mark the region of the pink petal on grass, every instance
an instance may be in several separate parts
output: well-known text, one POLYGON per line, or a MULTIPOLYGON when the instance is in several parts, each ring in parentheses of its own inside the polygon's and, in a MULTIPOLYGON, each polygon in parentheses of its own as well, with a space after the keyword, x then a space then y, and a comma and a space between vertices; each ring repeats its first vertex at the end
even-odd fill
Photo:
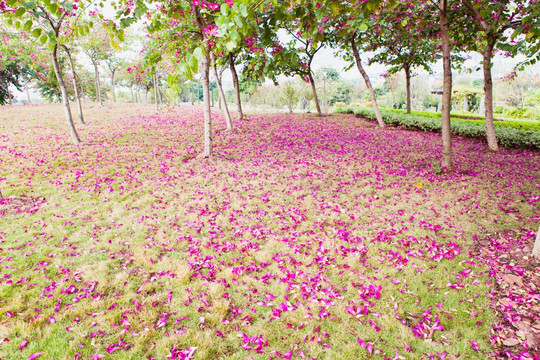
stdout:
POLYGON ((405 349, 407 352, 410 352, 411 350, 410 346, 405 342, 403 342, 405 349))
POLYGON ((37 358, 41 356, 44 353, 40 352, 38 353, 34 353, 30 355, 29 354, 28 360, 32 360, 37 358))
POLYGON ((28 340, 24 339, 23 339, 19 348, 19 350, 22 350, 29 342, 28 340))

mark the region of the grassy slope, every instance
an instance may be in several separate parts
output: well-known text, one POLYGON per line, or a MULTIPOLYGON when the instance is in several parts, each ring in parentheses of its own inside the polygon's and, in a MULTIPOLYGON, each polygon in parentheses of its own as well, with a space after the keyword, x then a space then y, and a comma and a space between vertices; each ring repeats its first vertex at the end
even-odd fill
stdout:
POLYGON ((489 349, 489 330, 493 317, 486 295, 491 286, 487 271, 468 255, 473 237, 512 227, 533 227, 534 194, 539 180, 539 153, 509 151, 487 154, 479 141, 455 140, 457 172, 438 174, 439 142, 437 134, 378 129, 351 116, 333 116, 328 119, 295 115, 254 116, 235 133, 220 132, 215 138, 216 157, 209 160, 189 160, 201 150, 202 113, 185 107, 156 117, 151 107, 129 106, 90 110, 80 136, 88 142, 79 148, 71 146, 63 128, 61 109, 56 106, 3 108, 0 114, 0 176, 3 195, 45 196, 47 203, 36 213, 0 218, 0 337, 11 340, 0 345, 0 358, 25 359, 33 352, 43 352, 43 359, 71 359, 80 351, 82 360, 101 353, 108 359, 166 358, 173 348, 197 347, 194 359, 267 359, 274 351, 319 359, 368 359, 369 351, 357 342, 372 343, 376 358, 393 357, 418 358, 444 351, 482 360, 489 349), (428 330, 439 318, 444 330, 428 330), (478 341, 480 353, 472 349, 470 340, 478 341), (353 315, 356 308, 366 309, 367 315, 353 315), (427 336, 414 337, 413 327, 427 336), (23 339, 30 343, 19 351, 23 339), (121 339, 118 349, 107 353, 121 339), (265 354, 254 351, 260 345, 265 354))

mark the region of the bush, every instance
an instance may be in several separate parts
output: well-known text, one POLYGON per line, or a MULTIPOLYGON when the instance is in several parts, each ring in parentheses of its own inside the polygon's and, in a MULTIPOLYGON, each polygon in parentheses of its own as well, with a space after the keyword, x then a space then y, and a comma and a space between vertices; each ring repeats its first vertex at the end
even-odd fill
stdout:
MULTIPOLYGON (((540 149, 540 123, 537 122, 513 121, 496 122, 495 130, 498 142, 500 146, 508 148, 523 148, 540 149), (512 122, 512 126, 507 125, 512 122)), ((395 110, 381 110, 381 113, 387 125, 394 126, 404 126, 409 128, 432 132, 441 132, 441 122, 437 117, 431 116, 422 116, 414 114, 408 114, 395 110)), ((485 138, 485 128, 484 121, 480 120, 472 120, 454 119, 451 124, 451 134, 472 138, 485 138)), ((336 112, 343 113, 354 114, 370 120, 377 120, 372 109, 347 107, 336 109, 336 112)))

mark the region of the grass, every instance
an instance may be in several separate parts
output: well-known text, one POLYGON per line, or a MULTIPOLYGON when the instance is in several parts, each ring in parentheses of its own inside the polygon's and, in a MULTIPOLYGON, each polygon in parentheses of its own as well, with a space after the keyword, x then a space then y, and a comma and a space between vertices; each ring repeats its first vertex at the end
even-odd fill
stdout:
MULTIPOLYGON (((54 105, 3 108, 1 113, 0 186, 4 196, 46 197, 38 212, 0 217, 0 339, 0 358, 23 359, 39 351, 45 359, 99 358, 112 359, 166 358, 194 346, 193 359, 253 359, 286 358, 347 359, 419 358, 441 353, 483 360, 491 350, 489 336, 494 317, 487 295, 493 285, 487 269, 469 255, 473 235, 484 235, 509 228, 537 227, 538 152, 506 150, 490 155, 480 141, 455 139, 455 170, 443 173, 438 167, 440 152, 438 135, 392 129, 380 130, 354 116, 253 115, 233 133, 221 132, 214 137, 215 157, 205 160, 188 160, 201 151, 202 115, 201 109, 184 107, 155 116, 153 106, 128 104, 103 108, 86 105, 87 126, 78 126, 84 145, 71 146, 63 125, 61 108, 54 105), (479 351, 474 350, 470 341, 478 341, 479 351), (24 338, 29 344, 19 350, 24 338)), ((216 128, 225 127, 221 116, 216 113, 216 128)))

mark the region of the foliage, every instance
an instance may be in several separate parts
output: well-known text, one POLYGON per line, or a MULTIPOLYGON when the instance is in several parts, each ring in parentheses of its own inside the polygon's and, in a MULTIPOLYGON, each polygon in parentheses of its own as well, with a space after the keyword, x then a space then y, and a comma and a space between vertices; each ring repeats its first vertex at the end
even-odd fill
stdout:
MULTIPOLYGON (((496 122, 496 134, 500 144, 501 145, 508 148, 523 148, 540 149, 540 123, 512 122, 496 122)), ((389 125, 396 126, 404 126, 409 128, 432 132, 441 132, 441 123, 437 116, 425 116, 401 113, 395 110, 382 110, 381 112, 385 120, 389 125)), ((461 136, 481 139, 485 138, 485 129, 483 121, 458 119, 452 118, 451 129, 452 134, 461 136)), ((373 110, 364 108, 355 108, 350 107, 337 109, 336 112, 343 113, 352 113, 368 119, 375 120, 375 115, 373 110)))

